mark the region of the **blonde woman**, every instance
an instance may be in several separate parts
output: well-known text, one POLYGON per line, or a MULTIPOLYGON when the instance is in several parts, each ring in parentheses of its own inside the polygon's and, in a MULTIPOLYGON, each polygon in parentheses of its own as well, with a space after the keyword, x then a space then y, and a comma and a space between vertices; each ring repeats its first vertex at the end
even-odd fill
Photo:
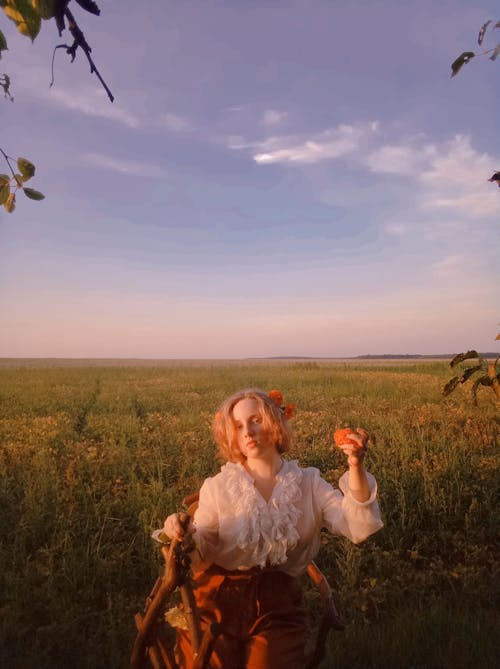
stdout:
MULTIPOLYGON (((221 623, 223 632, 218 638, 209 665, 211 669, 302 669, 304 665, 305 621, 298 578, 318 552, 320 545, 320 530, 324 527, 334 534, 343 535, 355 543, 360 542, 382 527, 375 479, 364 469, 364 458, 369 437, 363 429, 343 431, 345 437, 339 447, 347 457, 348 471, 340 478, 338 491, 321 477, 319 470, 313 467, 303 468, 283 457, 290 445, 291 435, 289 420, 293 413, 292 405, 284 406, 280 391, 265 392, 255 389, 247 389, 234 394, 223 403, 214 419, 213 432, 221 454, 227 462, 216 476, 206 479, 200 491, 199 506, 187 531, 193 534, 196 549, 192 556, 196 598, 203 628, 216 620, 221 623)), ((180 667, 190 669, 193 660, 188 638, 184 632, 178 634, 177 653, 180 667)), ((171 539, 181 539, 185 533, 177 513, 166 518, 163 530, 171 539)))

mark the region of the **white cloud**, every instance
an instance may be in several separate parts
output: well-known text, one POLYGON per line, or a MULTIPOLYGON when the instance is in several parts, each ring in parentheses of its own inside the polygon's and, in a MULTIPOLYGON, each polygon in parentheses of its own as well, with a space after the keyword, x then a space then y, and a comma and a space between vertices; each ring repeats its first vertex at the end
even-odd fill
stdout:
POLYGON ((409 176, 421 172, 426 162, 436 154, 436 150, 434 146, 430 145, 425 145, 421 147, 399 144, 401 145, 385 145, 370 153, 366 158, 364 162, 371 171, 378 173, 388 173, 405 175, 409 176))
POLYGON ((119 160, 102 154, 94 153, 88 153, 83 156, 83 160, 88 164, 98 168, 104 169, 132 176, 155 178, 164 178, 168 174, 160 167, 143 163, 119 160))
POLYGON ((342 124, 334 128, 330 129, 309 138, 285 137, 272 137, 254 146, 261 151, 254 154, 253 159, 259 164, 284 163, 311 164, 330 159, 338 158, 355 152, 359 147, 362 140, 369 134, 375 132, 373 124, 362 124, 352 125, 342 124))
MULTIPOLYGON (((319 133, 308 135, 271 136, 261 141, 250 141, 237 134, 225 139, 226 145, 233 150, 250 151, 256 164, 310 165, 330 160, 348 158, 366 172, 391 175, 396 174, 406 178, 412 186, 411 192, 407 192, 409 207, 427 216, 432 213, 454 217, 458 216, 461 221, 500 214, 500 200, 498 189, 487 180, 498 166, 500 161, 489 154, 479 152, 471 144, 470 137, 459 135, 445 142, 430 142, 423 136, 389 142, 373 148, 379 132, 379 122, 342 124, 319 133)), ((399 226, 389 225, 385 229, 388 234, 401 235, 407 231, 399 226)), ((338 203, 339 193, 335 190, 335 201, 338 203)))
POLYGON ((457 215, 464 219, 489 216, 500 212, 500 199, 497 192, 487 180, 491 175, 499 161, 486 153, 481 153, 472 147, 470 137, 458 135, 450 140, 439 144, 426 142, 421 138, 387 144, 373 150, 362 162, 371 172, 401 175, 413 179, 416 206, 425 213, 434 212, 442 214, 457 215))
POLYGON ((191 124, 184 118, 180 116, 173 113, 167 112, 164 116, 164 120, 167 127, 171 130, 177 132, 183 132, 191 130, 191 124))
POLYGON ((497 190, 487 180, 498 164, 498 160, 485 153, 480 153, 471 146, 470 137, 457 135, 437 152, 426 169, 419 175, 419 180, 426 190, 422 203, 423 209, 433 209, 443 211, 451 211, 455 210, 463 216, 472 217, 479 217, 492 215, 500 212, 500 201, 497 190))
POLYGON ((282 121, 288 116, 287 112, 281 112, 273 109, 269 109, 264 112, 262 118, 262 125, 270 126, 278 124, 282 121))
POLYGON ((87 88, 77 94, 59 89, 52 89, 47 95, 47 100, 57 106, 72 110, 77 111, 86 115, 105 118, 122 123, 132 128, 137 128, 141 125, 139 119, 121 107, 115 102, 111 104, 105 92, 98 89, 87 88))

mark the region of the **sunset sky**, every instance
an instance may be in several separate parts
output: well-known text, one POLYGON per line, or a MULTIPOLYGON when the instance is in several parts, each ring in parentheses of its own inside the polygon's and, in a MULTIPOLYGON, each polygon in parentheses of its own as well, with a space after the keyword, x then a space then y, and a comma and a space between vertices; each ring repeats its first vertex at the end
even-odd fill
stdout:
MULTIPOLYGON (((100 18, 70 4, 93 50, 96 65, 117 99, 112 105, 81 52, 72 65, 62 49, 56 53, 54 86, 49 89, 53 46, 71 40, 66 31, 59 39, 54 22, 46 22, 33 45, 0 13, 0 26, 10 45, 0 61, 0 73, 9 72, 14 103, 0 98, 0 146, 8 155, 29 157, 38 169, 30 185, 46 194, 44 202, 34 202, 19 194, 15 213, 0 212, 0 356, 194 358, 230 358, 280 356, 344 357, 363 354, 450 353, 466 350, 500 351, 495 335, 500 331, 500 189, 486 180, 500 168, 500 60, 474 59, 453 79, 450 64, 463 51, 478 51, 477 30, 487 19, 500 20, 500 4, 492 0, 356 0, 99 0, 100 18)), ((487 31, 483 49, 500 43, 500 29, 487 31)))

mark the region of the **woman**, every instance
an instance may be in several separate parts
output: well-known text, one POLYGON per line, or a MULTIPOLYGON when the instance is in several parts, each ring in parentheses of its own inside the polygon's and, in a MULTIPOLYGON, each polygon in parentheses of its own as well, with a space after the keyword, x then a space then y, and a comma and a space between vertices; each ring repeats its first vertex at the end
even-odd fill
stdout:
MULTIPOLYGON (((203 627, 215 621, 221 622, 223 633, 218 638, 209 665, 211 669, 302 669, 304 665, 305 623, 298 577, 318 552, 322 526, 357 543, 382 527, 376 495, 376 481, 366 472, 363 462, 369 435, 362 429, 347 431, 339 446, 347 457, 349 469, 339 480, 340 490, 336 490, 322 478, 316 468, 300 468, 296 461, 285 461, 281 455, 289 449, 291 435, 288 420, 293 412, 290 404, 284 408, 282 394, 274 390, 268 395, 260 390, 248 389, 237 393, 226 400, 215 416, 213 429, 221 454, 227 461, 216 476, 206 479, 200 491, 199 505, 190 528, 196 547, 192 560, 196 588, 195 593, 203 627)), ((177 648, 179 665, 187 669, 192 666, 192 653, 185 633, 179 632, 177 648)), ((177 513, 166 518, 163 530, 171 539, 182 539, 185 533, 177 513)))

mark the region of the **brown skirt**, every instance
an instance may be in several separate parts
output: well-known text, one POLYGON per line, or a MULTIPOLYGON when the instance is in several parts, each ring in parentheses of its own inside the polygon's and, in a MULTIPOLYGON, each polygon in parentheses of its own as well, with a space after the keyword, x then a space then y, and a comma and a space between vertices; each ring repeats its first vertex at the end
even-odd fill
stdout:
MULTIPOLYGON (((209 665, 209 669, 304 669, 305 621, 300 585, 297 579, 279 570, 263 570, 256 568, 246 571, 228 571, 214 565, 197 577, 194 592, 200 615, 202 631, 213 622, 221 622, 223 633, 218 637, 209 665)), ((183 669, 192 669, 193 658, 188 633, 178 630, 176 652, 179 666, 183 669)))

